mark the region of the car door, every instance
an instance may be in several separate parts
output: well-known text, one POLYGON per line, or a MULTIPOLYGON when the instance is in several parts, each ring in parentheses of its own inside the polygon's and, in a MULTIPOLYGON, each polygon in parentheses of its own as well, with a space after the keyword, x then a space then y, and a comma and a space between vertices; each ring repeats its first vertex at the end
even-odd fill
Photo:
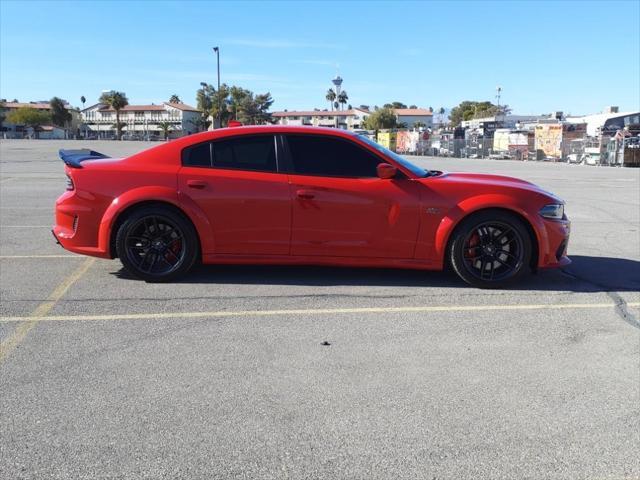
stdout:
POLYGON ((292 255, 395 258, 408 259, 413 258, 419 226, 420 187, 400 173, 396 179, 379 179, 375 167, 386 160, 353 141, 335 136, 312 134, 287 134, 286 139, 290 188, 292 200, 292 226, 291 249, 292 255))
POLYGON ((182 153, 183 166, 179 172, 178 184, 180 192, 190 197, 205 213, 213 229, 215 251, 206 253, 252 255, 280 255, 289 253, 291 217, 291 201, 287 175, 278 173, 276 140, 273 134, 241 135, 199 144, 186 148, 182 153))

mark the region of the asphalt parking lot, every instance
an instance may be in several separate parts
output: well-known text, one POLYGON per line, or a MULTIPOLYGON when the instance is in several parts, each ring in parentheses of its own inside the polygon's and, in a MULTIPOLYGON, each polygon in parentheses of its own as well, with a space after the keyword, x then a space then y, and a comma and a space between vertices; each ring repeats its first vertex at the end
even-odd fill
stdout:
MULTIPOLYGON (((640 478, 640 170, 529 162, 419 158, 416 163, 435 169, 493 172, 525 178, 564 198, 573 224, 569 253, 574 263, 561 271, 543 271, 510 290, 484 291, 469 288, 450 274, 409 271, 302 267, 206 266, 176 284, 147 284, 125 275, 119 262, 78 257, 61 249, 50 236, 54 201, 64 191, 63 163, 56 158, 58 148, 79 148, 75 141, 0 141, 0 478, 184 478, 399 479, 524 478, 640 478)), ((90 142, 94 149, 117 157, 149 146, 141 142, 90 142)))

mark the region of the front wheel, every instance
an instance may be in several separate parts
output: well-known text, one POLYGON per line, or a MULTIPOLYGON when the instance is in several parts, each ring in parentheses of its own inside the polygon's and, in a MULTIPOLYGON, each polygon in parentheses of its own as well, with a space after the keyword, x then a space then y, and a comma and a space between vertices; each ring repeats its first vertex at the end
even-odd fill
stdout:
POLYGON ((116 238, 116 247, 119 258, 127 271, 139 278, 149 282, 164 282, 176 279, 189 271, 197 259, 198 248, 197 235, 192 225, 179 213, 168 207, 154 206, 140 208, 127 217, 118 230, 116 238))
POLYGON ((472 216, 465 220, 456 228, 450 244, 449 257, 451 265, 460 278, 471 285, 482 288, 498 288, 503 287, 515 281, 528 272, 532 254, 532 242, 527 229, 523 222, 516 216, 507 212, 497 211, 487 211, 472 216))

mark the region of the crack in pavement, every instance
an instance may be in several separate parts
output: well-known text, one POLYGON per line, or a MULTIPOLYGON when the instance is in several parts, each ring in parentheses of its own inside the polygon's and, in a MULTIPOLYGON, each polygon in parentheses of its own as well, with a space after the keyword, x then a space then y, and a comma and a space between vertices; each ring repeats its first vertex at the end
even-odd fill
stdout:
POLYGON ((562 274, 573 279, 593 285, 601 289, 604 289, 607 296, 612 299, 615 305, 615 312, 623 321, 636 328, 640 329, 640 320, 630 311, 626 301, 616 292, 610 290, 612 287, 597 282, 568 271, 564 269, 560 269, 562 274))

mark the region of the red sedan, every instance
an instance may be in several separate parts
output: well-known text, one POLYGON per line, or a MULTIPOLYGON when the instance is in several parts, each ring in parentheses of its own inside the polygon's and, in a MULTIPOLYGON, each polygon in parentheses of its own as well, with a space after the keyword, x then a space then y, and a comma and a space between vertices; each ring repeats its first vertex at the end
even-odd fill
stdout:
POLYGON ((119 160, 88 150, 60 150, 68 179, 67 190, 56 202, 56 224, 52 230, 59 244, 73 252, 105 258, 119 257, 127 271, 146 281, 169 281, 187 273, 198 260, 206 264, 303 264, 409 268, 439 271, 449 265, 465 282, 480 287, 501 287, 532 270, 569 264, 566 254, 570 225, 564 213, 564 201, 528 182, 498 175, 427 171, 362 136, 335 129, 269 126, 230 128, 184 137, 119 160))

